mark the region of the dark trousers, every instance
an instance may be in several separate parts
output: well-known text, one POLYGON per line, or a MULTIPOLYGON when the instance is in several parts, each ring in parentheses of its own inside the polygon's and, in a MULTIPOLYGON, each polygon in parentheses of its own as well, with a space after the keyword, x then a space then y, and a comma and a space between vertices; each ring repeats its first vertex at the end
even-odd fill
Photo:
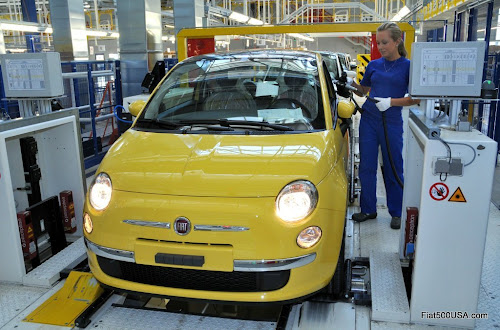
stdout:
MULTIPOLYGON (((401 217, 402 207, 402 200, 403 190, 397 182, 390 164, 382 120, 362 115, 359 129, 360 159, 359 177, 361 182, 361 194, 360 201, 362 213, 376 213, 376 191, 377 179, 378 151, 380 145, 383 158, 384 172, 384 177, 387 200, 387 204, 390 215, 394 217, 401 217)), ((393 124, 387 123, 387 131, 390 148, 396 171, 400 179, 403 180, 403 161, 402 157, 403 137, 403 129, 402 124, 393 124)))

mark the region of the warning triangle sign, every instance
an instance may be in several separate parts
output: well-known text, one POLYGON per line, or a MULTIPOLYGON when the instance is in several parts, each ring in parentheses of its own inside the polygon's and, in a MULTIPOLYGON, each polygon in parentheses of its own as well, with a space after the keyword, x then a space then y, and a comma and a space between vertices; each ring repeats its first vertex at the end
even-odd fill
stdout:
POLYGON ((460 187, 459 186, 451 196, 448 201, 451 202, 467 202, 460 187))

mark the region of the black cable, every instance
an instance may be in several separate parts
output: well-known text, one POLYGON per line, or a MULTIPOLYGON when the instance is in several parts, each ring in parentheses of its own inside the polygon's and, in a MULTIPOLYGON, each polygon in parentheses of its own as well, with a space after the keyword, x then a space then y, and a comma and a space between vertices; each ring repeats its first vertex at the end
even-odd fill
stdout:
POLYGON ((384 133, 386 142, 386 146, 390 163, 394 176, 396 180, 402 189, 404 189, 404 185, 402 181, 397 172, 392 155, 390 148, 390 145, 388 136, 387 131, 387 127, 385 115, 385 112, 382 112, 382 120, 384 129, 384 133))

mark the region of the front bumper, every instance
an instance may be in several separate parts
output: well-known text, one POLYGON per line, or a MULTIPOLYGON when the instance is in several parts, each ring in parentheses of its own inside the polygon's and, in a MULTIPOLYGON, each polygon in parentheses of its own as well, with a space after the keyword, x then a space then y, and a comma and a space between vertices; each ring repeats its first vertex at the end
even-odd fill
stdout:
POLYGON ((229 272, 141 264, 131 261, 131 251, 121 251, 96 245, 86 240, 90 268, 95 277, 105 285, 126 291, 140 292, 145 294, 216 301, 253 302, 277 302, 291 300, 308 295, 319 290, 325 286, 331 278, 334 268, 330 268, 328 272, 318 272, 322 268, 315 265, 316 253, 293 258, 278 260, 268 260, 269 264, 259 263, 257 268, 245 267, 229 272))
MULTIPOLYGON (((306 265, 312 262, 316 259, 316 253, 312 253, 296 257, 283 259, 253 260, 234 260, 234 266, 233 270, 239 272, 264 272, 288 270, 306 265)), ((85 243, 88 249, 98 256, 111 260, 117 260, 131 263, 135 263, 135 256, 133 251, 127 251, 110 248, 98 245, 85 238, 85 243)), ((171 263, 175 265, 179 263, 171 263)))

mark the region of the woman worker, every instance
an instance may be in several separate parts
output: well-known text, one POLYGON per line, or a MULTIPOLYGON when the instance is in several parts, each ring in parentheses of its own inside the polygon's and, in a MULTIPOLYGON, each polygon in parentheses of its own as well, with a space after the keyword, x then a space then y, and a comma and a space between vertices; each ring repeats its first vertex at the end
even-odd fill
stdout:
POLYGON ((382 153, 384 168, 384 180, 387 197, 387 204, 389 212, 392 217, 391 228, 399 229, 401 224, 402 202, 403 189, 394 175, 389 158, 381 113, 385 113, 390 150, 398 177, 403 183, 403 161, 402 157, 403 133, 402 107, 417 104, 420 100, 413 100, 409 97, 404 97, 408 92, 410 61, 406 58, 407 54, 402 38, 402 32, 396 23, 388 22, 378 27, 376 35, 378 49, 383 57, 372 61, 368 64, 363 78, 359 85, 353 81, 351 85, 357 88, 360 96, 370 92, 370 96, 378 101, 378 104, 368 100, 364 103, 359 130, 360 158, 359 176, 362 188, 360 200, 361 212, 351 215, 354 221, 360 222, 377 218, 376 207, 376 184, 378 152, 380 145, 382 153))

